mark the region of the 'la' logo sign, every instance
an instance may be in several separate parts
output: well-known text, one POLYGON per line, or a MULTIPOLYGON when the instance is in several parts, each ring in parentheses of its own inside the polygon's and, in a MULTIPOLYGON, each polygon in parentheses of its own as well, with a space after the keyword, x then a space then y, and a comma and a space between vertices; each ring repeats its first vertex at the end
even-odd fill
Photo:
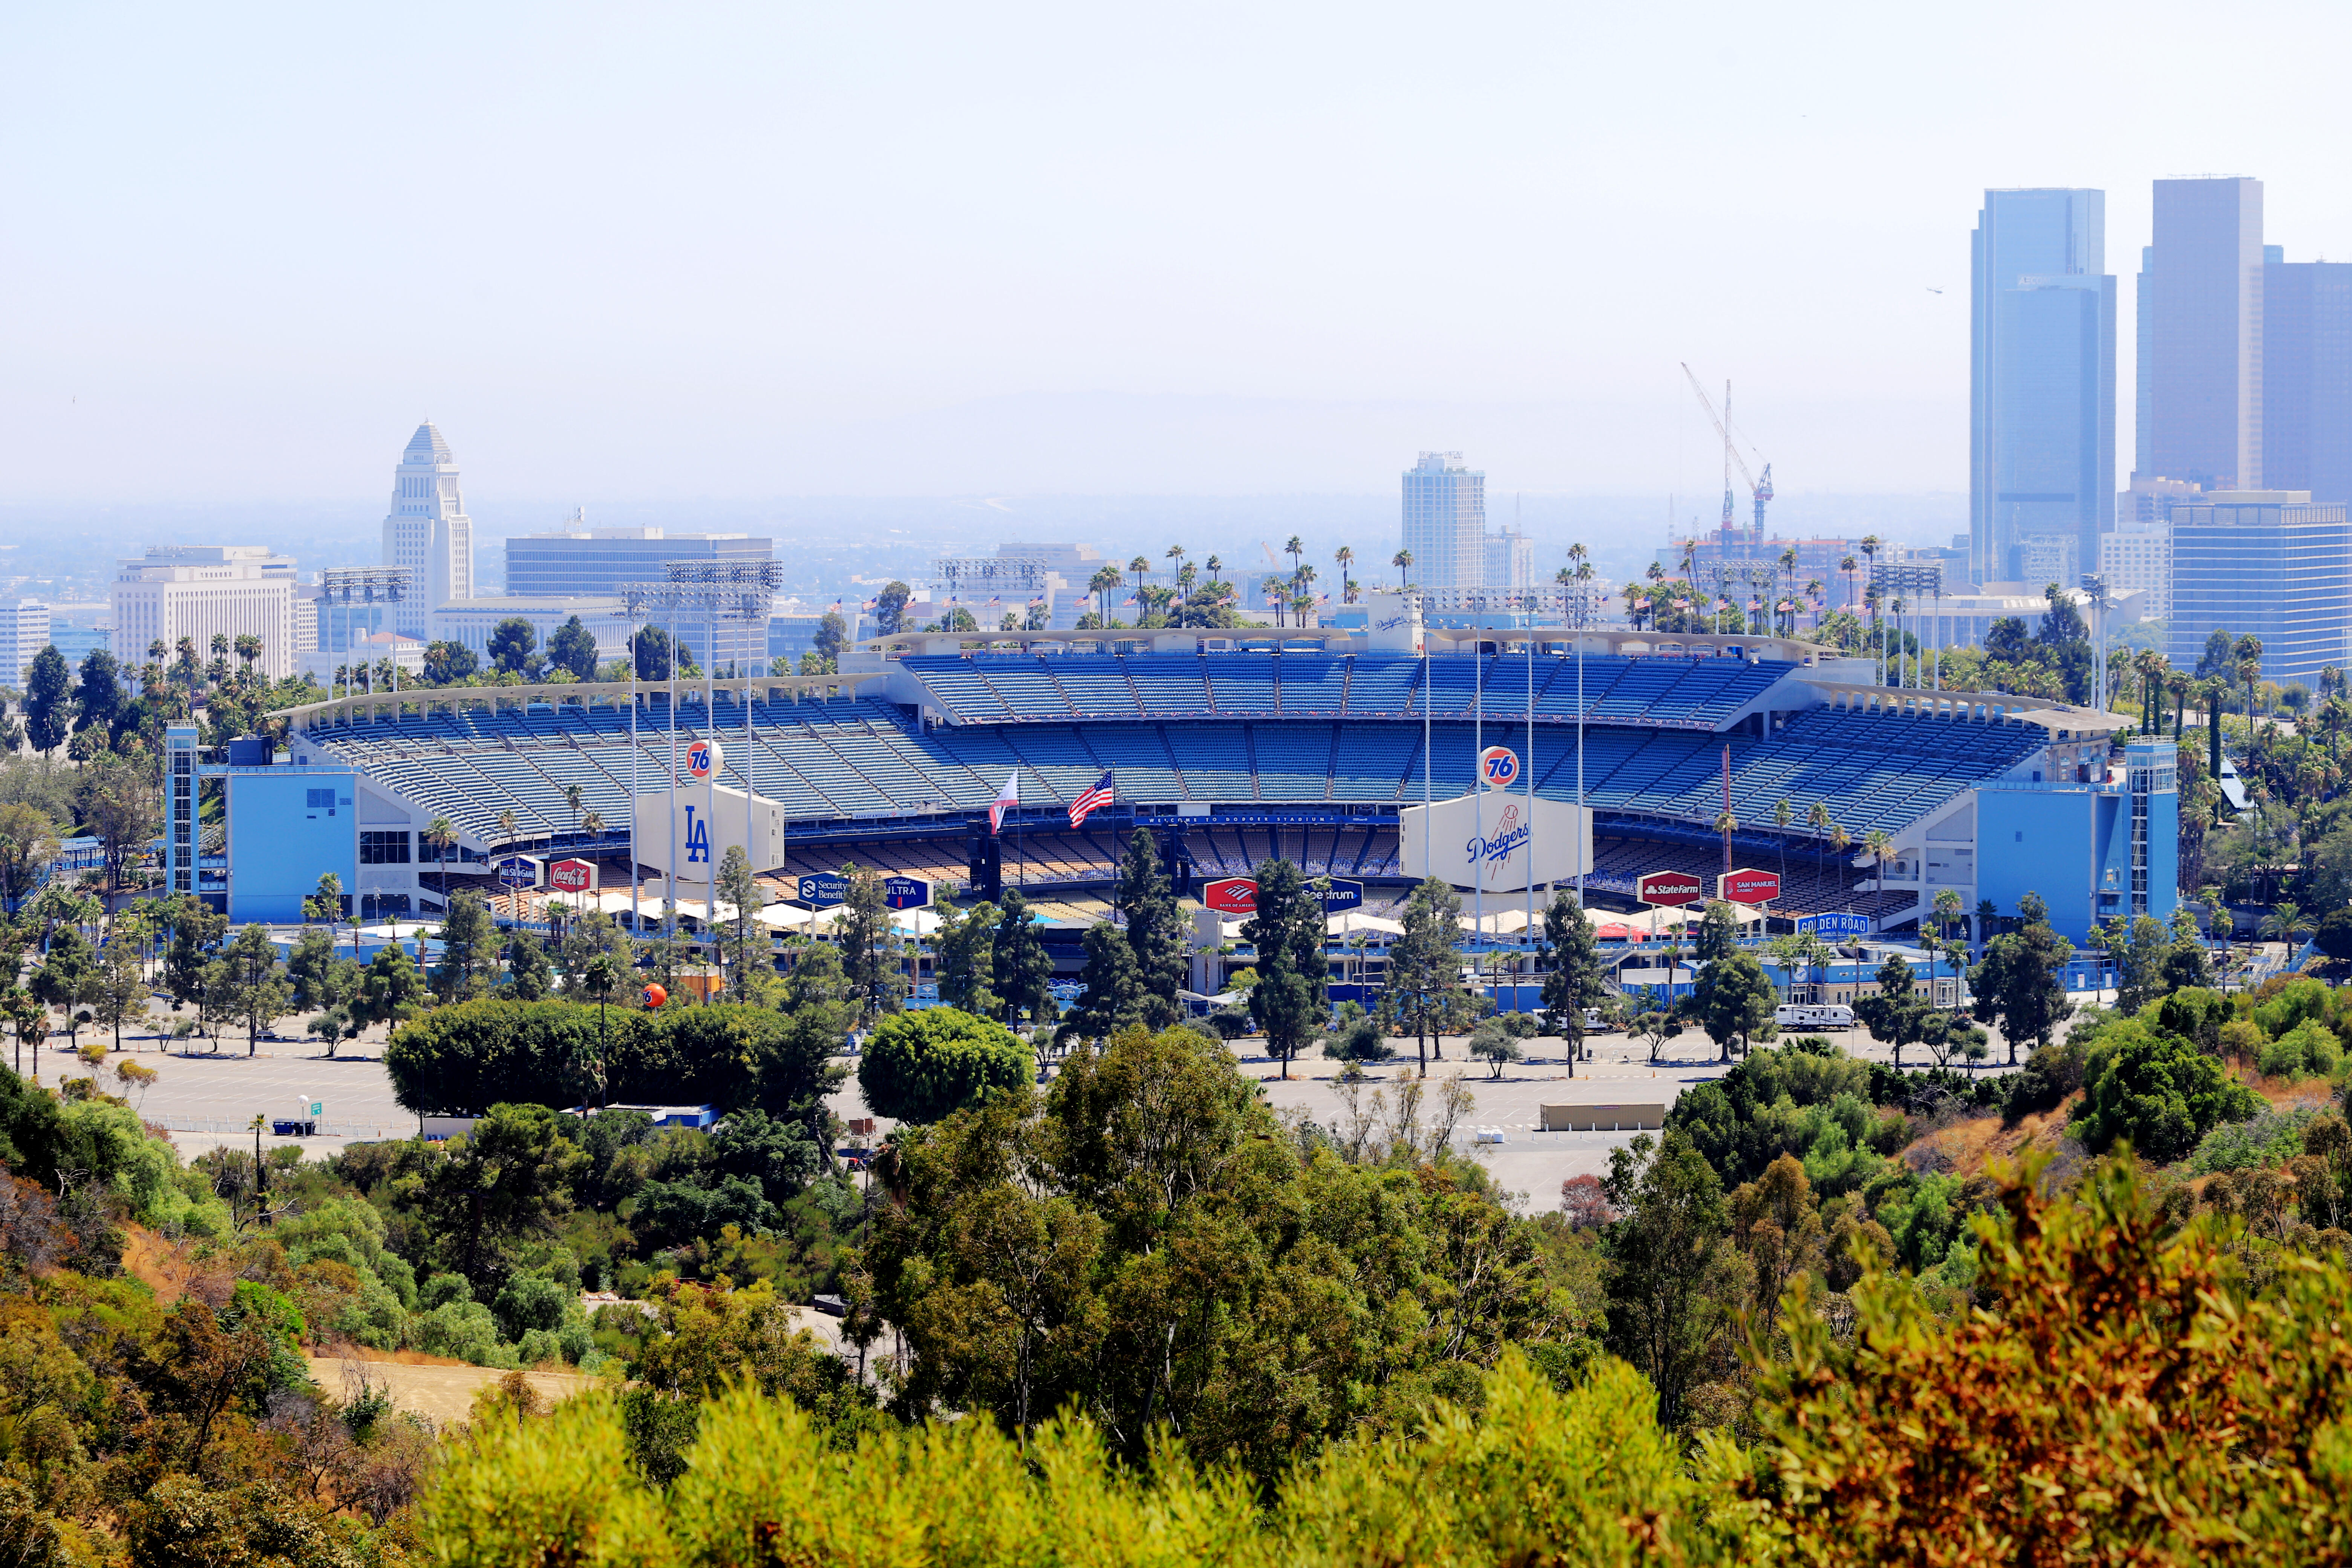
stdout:
POLYGON ((708 740, 697 740, 688 744, 686 754, 686 772, 689 780, 698 783, 708 783, 713 775, 717 763, 715 744, 708 740))
POLYGON ((688 805, 685 808, 687 819, 685 845, 687 862, 708 864, 710 860, 711 839, 707 818, 698 818, 695 805, 688 805))

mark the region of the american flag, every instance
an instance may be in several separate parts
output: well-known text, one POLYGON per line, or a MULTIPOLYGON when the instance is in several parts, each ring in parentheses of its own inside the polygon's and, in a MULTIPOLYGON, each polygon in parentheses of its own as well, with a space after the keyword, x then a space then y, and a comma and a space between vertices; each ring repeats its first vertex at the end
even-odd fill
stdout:
POLYGON ((1073 829, 1082 826, 1087 817, 1095 811, 1112 803, 1114 799, 1113 774, 1107 770, 1097 784, 1080 794, 1072 803, 1068 812, 1069 824, 1073 829))

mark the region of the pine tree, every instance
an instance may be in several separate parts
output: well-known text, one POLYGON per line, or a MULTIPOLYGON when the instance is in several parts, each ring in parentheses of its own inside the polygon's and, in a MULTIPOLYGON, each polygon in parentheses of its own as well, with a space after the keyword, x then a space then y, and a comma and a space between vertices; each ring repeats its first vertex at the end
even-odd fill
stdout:
POLYGON ((1416 887, 1409 900, 1403 920, 1404 934, 1391 949, 1383 1008, 1396 1024, 1415 1033, 1422 1068, 1425 1072, 1431 1035, 1443 1035, 1445 1024, 1467 1010, 1460 979, 1461 899, 1453 888, 1433 877, 1416 887))
POLYGON ((1594 931, 1572 892, 1557 889, 1544 916, 1544 946, 1539 959, 1547 970, 1541 994, 1547 1030, 1568 1043, 1571 1075, 1585 1031, 1584 1009, 1601 1003, 1607 995, 1594 931))
POLYGON ((37 751, 47 753, 65 742, 72 715, 71 670, 54 643, 43 647, 28 668, 24 703, 28 743, 37 751))
POLYGON ((1052 963, 1034 925, 1027 902, 1018 889, 1004 892, 1001 918, 992 944, 993 970, 1004 1023, 1018 1023, 1024 1013, 1034 1025, 1053 1022, 1058 1014, 1050 988, 1052 963))
POLYGON ((1181 914, 1149 829, 1136 829, 1120 867, 1114 905, 1126 920, 1126 943, 1130 947, 1144 996, 1142 1020, 1155 1031, 1181 1021, 1184 1011, 1179 994, 1187 976, 1188 963, 1181 914))
POLYGON ((844 896, 843 915, 836 929, 844 967, 859 1005, 858 1023, 868 1024, 878 1015, 898 1012, 904 991, 898 963, 900 943, 890 922, 882 879, 877 872, 850 864, 842 868, 848 884, 844 896))
POLYGON ((1243 939, 1255 946, 1259 980, 1249 994, 1249 1011, 1265 1034, 1270 1053, 1280 1062, 1286 1079, 1288 1064, 1328 1023, 1326 930, 1321 900, 1290 861, 1270 858, 1256 868, 1256 912, 1242 928, 1243 939))
POLYGON ((993 947, 995 928, 1001 913, 997 907, 983 900, 960 915, 951 900, 942 900, 933 906, 941 921, 934 939, 940 999, 943 1004, 981 1017, 996 1016, 1003 1011, 1003 1002, 993 990, 993 947))
POLYGON ((1147 1002, 1159 1000, 1146 994, 1134 950, 1114 927, 1104 921, 1089 928, 1083 938, 1087 959, 1081 976, 1083 994, 1063 1025, 1062 1033, 1066 1037, 1105 1041, 1123 1027, 1144 1021, 1147 1002))
POLYGON ((478 897, 462 892, 450 900, 439 937, 443 948, 442 960, 432 971, 433 987, 444 1001, 463 1001, 478 995, 488 989, 497 962, 498 930, 478 897))

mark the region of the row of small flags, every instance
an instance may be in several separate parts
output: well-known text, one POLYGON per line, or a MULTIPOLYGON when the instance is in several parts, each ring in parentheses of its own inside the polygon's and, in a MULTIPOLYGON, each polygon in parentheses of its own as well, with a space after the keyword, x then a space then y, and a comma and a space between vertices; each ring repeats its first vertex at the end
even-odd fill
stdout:
MULTIPOLYGON (((1078 828, 1095 811, 1114 803, 1115 794, 1112 771, 1107 770, 1094 785, 1080 793, 1072 802, 1068 810, 1069 826, 1078 828)), ((1010 774, 988 813, 992 835, 1001 834, 1003 816, 1019 805, 1018 773, 1017 769, 1010 774)))

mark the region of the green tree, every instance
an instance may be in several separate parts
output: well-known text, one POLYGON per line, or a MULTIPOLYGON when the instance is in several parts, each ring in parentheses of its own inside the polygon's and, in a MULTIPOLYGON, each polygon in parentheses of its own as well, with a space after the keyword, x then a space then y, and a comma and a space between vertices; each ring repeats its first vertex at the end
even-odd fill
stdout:
POLYGON ((1329 1017, 1327 1001, 1326 919, 1319 896, 1290 861, 1270 858, 1256 868, 1255 913, 1242 927, 1242 937, 1255 947, 1259 982, 1249 991, 1248 1005, 1286 1079, 1288 1064, 1318 1035, 1329 1017))
POLYGON ((135 911, 115 917, 104 945, 97 952, 94 967, 94 1020, 111 1030, 114 1049, 121 1050, 123 1025, 142 1016, 150 992, 147 978, 147 947, 151 937, 147 917, 135 911))
POLYGON ((95 647, 82 658, 73 700, 75 732, 97 729, 110 741, 129 719, 129 701, 119 678, 119 666, 112 653, 95 647))
POLYGON ((1541 994, 1546 1031, 1568 1043, 1571 1074, 1586 1030, 1585 1009, 1604 1004, 1610 993, 1600 961, 1594 930, 1571 891, 1557 888, 1544 915, 1544 942, 1538 959, 1546 972, 1541 994))
POLYGON ((528 1002, 546 999, 553 991, 552 969, 545 951, 534 934, 519 928, 509 934, 505 946, 508 978, 504 990, 516 1000, 528 1002))
POLYGON ((492 630, 486 642, 486 650, 494 667, 504 673, 523 674, 530 662, 538 642, 536 631, 527 619, 515 616, 502 620, 492 630))
POLYGON ((27 669, 26 691, 23 700, 27 744, 37 752, 52 753, 66 740, 73 712, 70 668, 54 643, 44 646, 27 669))
POLYGON ((849 630, 845 617, 836 610, 826 612, 821 618, 814 638, 814 649, 824 662, 827 673, 838 671, 840 657, 849 645, 849 630))
POLYGON ((471 893, 461 893, 449 900, 438 938, 442 945, 442 957, 433 969, 433 989, 444 1002, 463 1001, 485 994, 495 982, 499 947, 498 930, 482 900, 471 893))
POLYGON ((2072 955, 2072 946, 2048 924, 2046 903, 2030 891, 2020 902, 2020 930, 1997 937, 1986 945, 1985 958, 1969 974, 1979 1021, 1998 1024, 2008 1044, 2010 1064, 2017 1063, 2017 1045, 2021 1038, 2039 1046, 2048 1044, 2074 1008, 2066 1000, 2062 976, 2072 955))
POLYGON ((292 1006, 308 1011, 320 1011, 348 999, 348 993, 339 994, 336 989, 337 969, 338 961, 330 933, 317 927, 306 927, 297 939, 286 961, 286 975, 292 988, 292 1006))
MULTIPOLYGON (((876 608, 876 629, 878 636, 890 636, 908 629, 904 625, 904 613, 911 596, 911 588, 904 582, 894 579, 885 584, 877 595, 876 608)), ((837 648, 828 652, 828 657, 835 657, 839 652, 837 648)))
POLYGON ((1643 1133, 1612 1153, 1610 1173, 1601 1184, 1609 1204, 1623 1216, 1606 1230, 1604 1246, 1612 1266, 1608 1279, 1609 1347, 1645 1373, 1655 1392, 1659 1420, 1671 1427, 1685 1421, 1691 1388, 1717 1350, 1740 1292, 1738 1262, 1728 1239, 1729 1214, 1719 1177, 1684 1133, 1669 1130, 1657 1141, 1643 1133))
POLYGON ((858 1023, 866 1025, 879 1016, 898 1012, 903 994, 903 977, 899 967, 900 942, 893 926, 880 875, 850 863, 841 868, 848 885, 836 927, 836 941, 852 991, 858 1003, 858 1023))
POLYGON ((741 845, 730 845, 722 858, 717 877, 719 899, 734 906, 736 911, 730 935, 732 975, 737 996, 752 1001, 755 968, 766 958, 766 928, 757 921, 758 912, 766 904, 766 896, 752 869, 747 852, 741 845))
POLYGON ((143 762, 110 756, 83 770, 76 789, 77 802, 83 824, 100 839, 104 858, 108 887, 122 887, 128 864, 134 856, 145 853, 160 826, 160 792, 153 767, 143 762))
POLYGON ((597 665, 597 649, 594 638, 579 616, 572 615, 551 635, 548 644, 548 658, 552 667, 569 671, 576 680, 588 681, 595 679, 597 665))
POLYGON ((2084 1062, 2084 1141, 2095 1151, 2102 1151, 2116 1139, 2127 1139, 2140 1157, 2162 1165, 2186 1157, 2216 1124, 2250 1119, 2260 1106, 2251 1090, 2231 1078, 2222 1064, 2194 1043, 2136 1019, 2120 1019, 2101 1033, 2084 1062))
POLYGON ((39 807, 21 802, 0 803, 0 896, 5 898, 6 910, 13 912, 22 900, 37 888, 48 865, 54 861, 61 849, 55 822, 39 807))
POLYGON ((357 994, 347 1005, 356 1025, 362 1029, 372 1024, 391 1024, 408 1019, 423 1005, 428 993, 425 978, 404 948, 394 945, 379 949, 362 975, 357 994))
POLYGON ((933 938, 940 999, 945 1005, 979 1016, 993 1017, 1002 1014, 1003 1003, 992 989, 994 931, 1001 911, 986 900, 960 912, 951 900, 943 900, 934 906, 941 922, 933 938))
POLYGON ((1121 863, 1112 902, 1125 921, 1125 940, 1132 951, 1144 994, 1144 1022, 1154 1030, 1171 1026, 1184 1016, 1179 995, 1187 977, 1188 961, 1181 913, 1149 830, 1139 827, 1130 838, 1121 863))
POLYGON ((1107 921, 1089 927, 1082 939, 1087 958, 1080 977, 1082 993, 1057 1032, 1062 1039, 1105 1040, 1122 1028, 1143 1024, 1146 994, 1133 949, 1122 934, 1107 921))
POLYGON ((944 1006, 893 1015, 877 1026, 867 1041, 857 1069, 859 1086, 868 1107, 877 1114, 901 1121, 929 1122, 984 1101, 992 1095, 1024 1094, 1035 1074, 1030 1049, 1001 1024, 944 1006))
POLYGON ((1891 954, 1876 972, 1876 994, 1856 998, 1853 1010, 1875 1039, 1892 1046, 1893 1065, 1899 1069, 1901 1050, 1905 1045, 1922 1042, 1932 1005, 1916 994, 1916 973, 1899 954, 1891 954))
POLYGON ((660 627, 639 626, 631 637, 632 660, 636 679, 641 682, 662 682, 670 679, 672 671, 671 650, 667 633, 660 627))
POLYGON ((492 1298, 518 1261, 519 1244, 552 1235, 557 1224, 572 1207, 572 1190, 588 1158, 565 1134, 559 1113, 542 1105, 496 1104, 466 1133, 448 1141, 445 1152, 418 1176, 404 1178, 404 1193, 425 1218, 436 1263, 467 1278, 478 1300, 492 1298))
POLYGON ((1771 1036, 1778 993, 1755 954, 1740 950, 1706 964, 1692 991, 1698 1021, 1719 1047, 1721 1060, 1730 1061, 1736 1049, 1744 1055, 1757 1039, 1771 1036))
POLYGON ((993 983, 1003 1006, 1003 1019, 1010 1025, 1025 1017, 1033 1026, 1055 1023, 1058 1011, 1051 991, 1051 962, 1024 895, 1016 889, 1003 893, 1002 912, 992 942, 993 983))
POLYGON ((231 1012, 245 1022, 248 1037, 248 1056, 256 1053, 259 1031, 292 1009, 294 994, 267 929, 256 922, 245 926, 222 955, 227 969, 231 1012))
POLYGON ((427 683, 442 686, 462 683, 479 669, 479 660, 473 651, 462 643, 442 640, 429 642, 424 655, 423 673, 427 683))
POLYGON ((1402 921, 1404 931, 1390 952, 1383 1007, 1399 1025, 1416 1034, 1421 1072, 1425 1076, 1430 1039, 1460 1016, 1465 996, 1460 977, 1461 899, 1452 887, 1433 878, 1418 885, 1410 896, 1402 921))
POLYGON ((208 983, 209 968, 227 933, 228 920, 191 895, 180 895, 166 907, 171 935, 164 963, 164 984, 177 1007, 194 1001, 201 1006, 208 983))

